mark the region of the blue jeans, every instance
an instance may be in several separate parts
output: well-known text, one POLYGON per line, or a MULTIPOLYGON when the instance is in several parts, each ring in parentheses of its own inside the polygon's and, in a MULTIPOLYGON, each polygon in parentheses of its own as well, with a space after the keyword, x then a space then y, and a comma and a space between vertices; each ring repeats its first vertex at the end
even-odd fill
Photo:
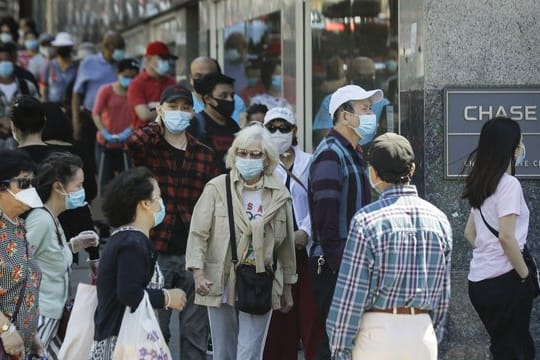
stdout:
MULTIPOLYGON (((185 255, 172 255, 160 254, 158 258, 159 265, 165 279, 165 288, 181 288, 186 294, 188 300, 182 312, 178 312, 180 328, 180 359, 197 360, 206 360, 206 353, 209 335, 209 330, 208 317, 206 307, 194 304, 195 289, 193 277, 192 273, 185 268, 185 255)), ((168 344, 171 336, 169 326, 172 310, 158 310, 158 318, 161 330, 168 344)))

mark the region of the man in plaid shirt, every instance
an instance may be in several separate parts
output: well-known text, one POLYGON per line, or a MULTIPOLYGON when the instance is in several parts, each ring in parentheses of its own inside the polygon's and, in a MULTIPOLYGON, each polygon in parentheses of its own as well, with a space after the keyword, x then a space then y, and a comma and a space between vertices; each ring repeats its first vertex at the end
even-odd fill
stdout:
MULTIPOLYGON (((158 116, 156 120, 137 130, 127 141, 127 145, 132 155, 135 166, 145 166, 152 170, 159 184, 166 209, 166 213, 163 223, 153 229, 150 237, 159 253, 158 262, 165 279, 165 288, 182 288, 186 293, 188 301, 183 311, 179 313, 180 325, 180 346, 182 359, 206 359, 206 352, 209 330, 206 309, 193 303, 194 297, 194 285, 192 273, 185 270, 185 254, 188 234, 193 208, 208 181, 219 174, 214 151, 197 140, 185 131, 193 115, 193 101, 191 92, 182 86, 172 85, 164 90, 160 99, 160 105, 156 108, 158 116)), ((158 314, 161 329, 168 343, 170 339, 169 325, 171 310, 160 310, 158 314)))
POLYGON ((362 208, 353 218, 344 252, 327 324, 327 328, 333 359, 394 359, 437 360, 437 339, 441 340, 450 294, 450 261, 452 245, 452 231, 446 216, 436 207, 419 197, 415 186, 409 184, 415 168, 413 150, 408 140, 398 134, 388 133, 375 138, 368 157, 370 164, 368 171, 371 186, 381 194, 379 200, 362 208))

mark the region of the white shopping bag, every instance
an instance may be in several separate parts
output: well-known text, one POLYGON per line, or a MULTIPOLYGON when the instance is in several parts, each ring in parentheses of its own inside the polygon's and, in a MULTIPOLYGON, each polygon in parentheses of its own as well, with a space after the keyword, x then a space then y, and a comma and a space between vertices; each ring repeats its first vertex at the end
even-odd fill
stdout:
POLYGON ((146 291, 145 291, 143 299, 134 313, 131 313, 131 309, 127 307, 124 314, 113 357, 113 360, 132 360, 136 359, 141 360, 151 359, 160 360, 172 360, 172 356, 161 332, 158 322, 146 291))
POLYGON ((94 334, 94 314, 98 304, 96 286, 82 283, 79 283, 76 294, 70 318, 66 330, 66 334, 58 355, 58 359, 83 360, 87 360, 93 342, 94 334))

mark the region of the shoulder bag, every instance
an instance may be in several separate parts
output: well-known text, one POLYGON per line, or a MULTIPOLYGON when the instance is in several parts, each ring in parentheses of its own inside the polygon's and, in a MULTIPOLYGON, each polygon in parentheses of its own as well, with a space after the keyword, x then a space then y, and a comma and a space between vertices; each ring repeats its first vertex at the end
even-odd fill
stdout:
POLYGON ((238 263, 235 228, 234 221, 230 175, 226 174, 226 187, 228 215, 232 261, 236 269, 236 308, 243 312, 256 315, 261 315, 265 314, 272 309, 272 289, 276 262, 274 258, 273 270, 268 269, 264 272, 260 273, 256 273, 256 268, 253 264, 238 263))

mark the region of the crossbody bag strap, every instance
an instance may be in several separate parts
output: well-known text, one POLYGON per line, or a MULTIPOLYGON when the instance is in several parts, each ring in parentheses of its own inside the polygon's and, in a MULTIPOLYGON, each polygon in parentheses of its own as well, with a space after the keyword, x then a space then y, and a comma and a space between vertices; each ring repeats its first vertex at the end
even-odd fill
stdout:
POLYGON ((307 188, 299 178, 295 175, 281 163, 280 164, 280 165, 288 175, 300 185, 306 192, 306 193, 308 192, 307 188))
POLYGON ((492 227, 486 220, 482 212, 481 208, 479 208, 480 213, 483 221, 486 226, 495 237, 499 238, 499 232, 492 227))
POLYGON ((227 205, 229 225, 230 239, 232 261, 235 266, 238 262, 236 239, 234 220, 232 200, 232 194, 231 185, 230 174, 226 174, 226 189, 227 205))

